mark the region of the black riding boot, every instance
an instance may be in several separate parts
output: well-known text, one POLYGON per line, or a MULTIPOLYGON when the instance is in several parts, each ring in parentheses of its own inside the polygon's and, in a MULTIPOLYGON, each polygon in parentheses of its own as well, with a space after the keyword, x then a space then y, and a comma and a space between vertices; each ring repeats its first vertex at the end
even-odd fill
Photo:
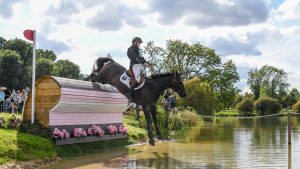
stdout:
POLYGON ((133 100, 132 94, 134 90, 135 86, 136 88, 138 84, 139 83, 135 80, 131 85, 127 94, 126 95, 126 96, 130 101, 133 100))

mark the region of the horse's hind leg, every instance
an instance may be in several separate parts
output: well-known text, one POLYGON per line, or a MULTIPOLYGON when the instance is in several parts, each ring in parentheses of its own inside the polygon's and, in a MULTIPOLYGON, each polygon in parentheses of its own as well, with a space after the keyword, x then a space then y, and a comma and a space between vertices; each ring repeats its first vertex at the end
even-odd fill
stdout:
POLYGON ((149 144, 152 144, 150 145, 155 146, 155 142, 153 138, 152 127, 152 122, 150 114, 151 108, 150 106, 143 106, 143 110, 145 115, 146 123, 147 121, 147 126, 148 136, 150 140, 149 139, 149 144))
POLYGON ((136 113, 136 118, 135 116, 136 120, 138 120, 140 119, 139 110, 140 112, 139 108, 139 105, 136 104, 136 109, 135 107, 136 113))
POLYGON ((156 132, 158 136, 158 139, 161 140, 163 139, 161 133, 158 123, 157 117, 156 106, 155 104, 151 106, 151 115, 155 126, 156 132))

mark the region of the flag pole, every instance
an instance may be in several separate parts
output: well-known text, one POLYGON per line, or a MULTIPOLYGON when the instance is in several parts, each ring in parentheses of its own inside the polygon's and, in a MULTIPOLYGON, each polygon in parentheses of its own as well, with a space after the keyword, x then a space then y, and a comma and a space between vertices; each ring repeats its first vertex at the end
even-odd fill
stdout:
POLYGON ((32 69, 32 103, 31 116, 32 114, 31 118, 31 122, 32 124, 34 123, 35 107, 35 75, 36 67, 35 69, 36 65, 36 30, 33 30, 33 52, 32 69))

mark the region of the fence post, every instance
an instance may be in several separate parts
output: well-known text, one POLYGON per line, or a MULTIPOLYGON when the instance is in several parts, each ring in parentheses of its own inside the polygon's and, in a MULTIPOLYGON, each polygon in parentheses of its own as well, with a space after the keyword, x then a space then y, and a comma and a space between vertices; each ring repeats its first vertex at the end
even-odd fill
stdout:
POLYGON ((288 112, 288 145, 291 145, 291 114, 292 113, 288 112))

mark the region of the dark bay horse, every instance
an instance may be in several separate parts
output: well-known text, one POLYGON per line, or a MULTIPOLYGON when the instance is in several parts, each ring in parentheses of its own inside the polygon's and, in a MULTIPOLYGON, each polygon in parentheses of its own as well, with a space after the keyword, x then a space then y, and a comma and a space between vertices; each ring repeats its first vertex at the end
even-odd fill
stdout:
MULTIPOLYGON (((152 130, 152 120, 153 120, 156 132, 158 136, 158 139, 162 140, 162 136, 159 127, 156 114, 156 104, 160 96, 166 89, 170 88, 174 89, 174 91, 178 93, 180 97, 185 97, 186 95, 185 89, 181 78, 179 73, 175 72, 173 73, 157 74, 145 79, 145 83, 143 87, 133 92, 133 98, 132 102, 142 106, 147 124, 147 128, 149 140, 149 143, 154 146, 155 144, 153 137, 152 130)), ((120 77, 127 69, 117 63, 113 59, 106 57, 101 57, 96 60, 93 71, 88 79, 105 84, 109 84, 115 87, 124 95, 129 91, 128 87, 120 81, 120 77)))

